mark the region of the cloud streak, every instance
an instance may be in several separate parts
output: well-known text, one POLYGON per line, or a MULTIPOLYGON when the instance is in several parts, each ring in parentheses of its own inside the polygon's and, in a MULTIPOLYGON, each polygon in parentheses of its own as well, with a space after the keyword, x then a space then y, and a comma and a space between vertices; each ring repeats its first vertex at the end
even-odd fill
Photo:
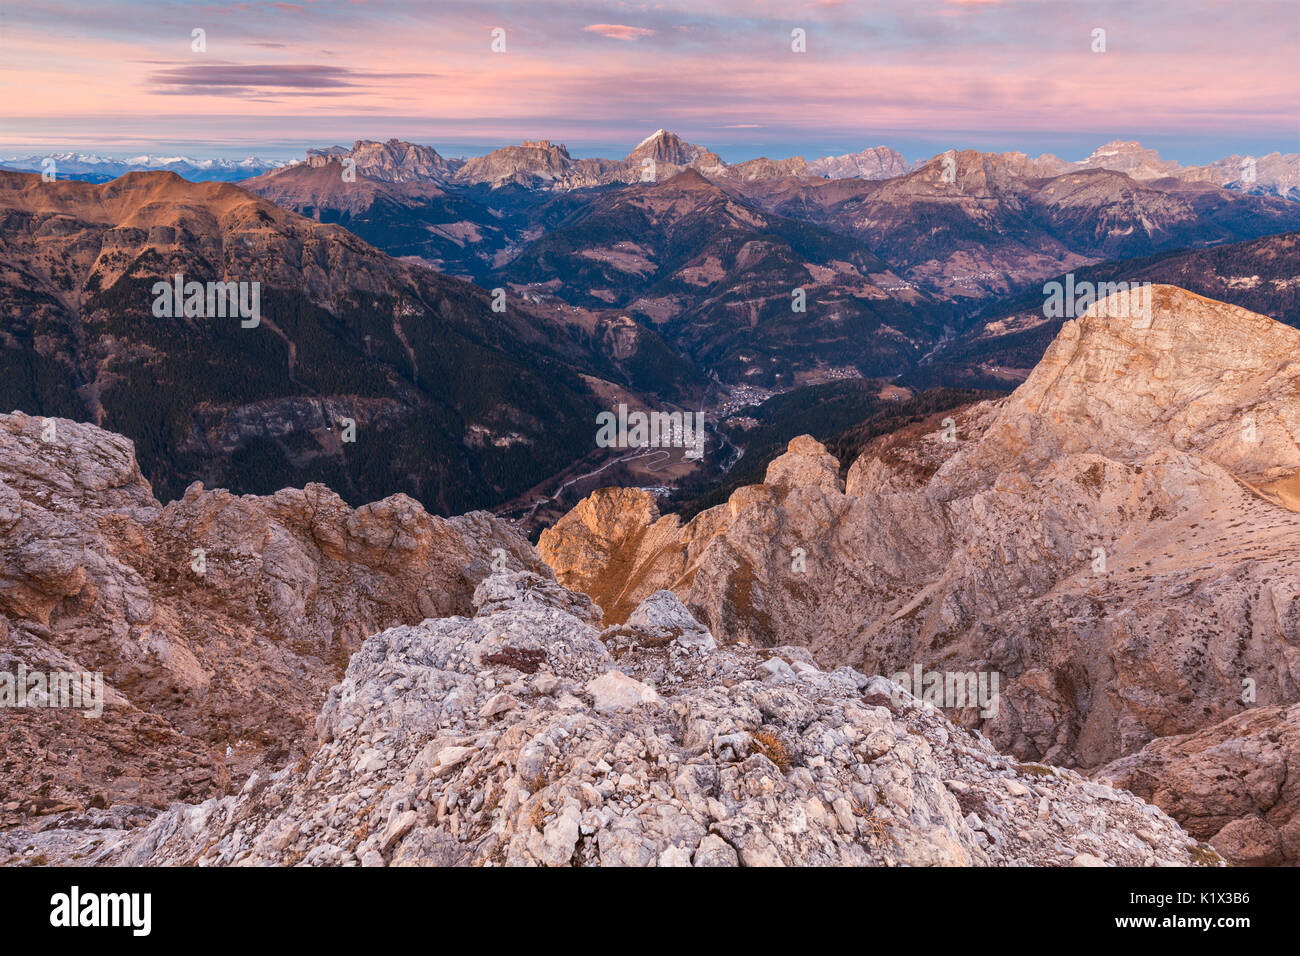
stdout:
POLYGON ((394 80, 419 78, 432 79, 436 74, 361 72, 338 66, 309 64, 276 64, 268 65, 229 63, 201 63, 180 65, 152 73, 148 78, 156 93, 194 95, 242 96, 251 94, 264 95, 284 91, 324 93, 368 87, 377 87, 394 80))
POLYGON ((586 32, 596 33, 609 38, 621 40, 634 40, 641 37, 652 36, 656 32, 652 29, 616 24, 598 23, 589 25, 583 28, 586 32))

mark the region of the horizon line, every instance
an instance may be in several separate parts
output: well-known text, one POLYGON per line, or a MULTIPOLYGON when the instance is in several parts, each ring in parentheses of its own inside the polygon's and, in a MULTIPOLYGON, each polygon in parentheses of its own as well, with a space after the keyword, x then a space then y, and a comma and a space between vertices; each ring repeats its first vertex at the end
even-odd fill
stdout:
MULTIPOLYGON (((649 137, 636 141, 622 153, 612 152, 623 148, 609 141, 574 140, 572 148, 561 138, 530 136, 492 146, 486 139, 468 143, 465 137, 450 137, 440 142, 426 137, 412 138, 391 135, 380 137, 355 136, 345 141, 312 140, 258 146, 249 144, 218 146, 202 139, 186 143, 159 141, 128 147, 98 145, 94 140, 58 145, 48 142, 19 142, 8 146, 0 163, 68 153, 80 154, 120 162, 139 157, 236 162, 252 159, 282 163, 305 162, 308 150, 354 147, 357 142, 397 142, 430 148, 448 160, 470 159, 525 142, 542 140, 566 149, 573 159, 620 160, 649 137)), ((998 154, 1020 153, 1034 159, 1049 155, 1067 162, 1083 162, 1104 146, 1116 143, 1133 143, 1183 167, 1198 166, 1233 156, 1259 158, 1276 153, 1282 156, 1300 154, 1300 141, 1288 148, 1285 135, 1267 149, 1220 146, 1212 159, 1190 160, 1171 154, 1169 147, 1147 146, 1151 138, 1120 134, 1104 139, 1090 139, 1095 145, 1073 160, 1069 148, 994 147, 952 142, 946 146, 918 148, 905 152, 909 138, 914 148, 924 141, 935 145, 945 141, 931 135, 885 138, 853 148, 830 146, 815 150, 801 149, 789 143, 710 145, 697 136, 677 134, 665 127, 659 127, 686 142, 715 153, 729 166, 760 158, 776 161, 801 158, 808 162, 854 154, 877 148, 891 149, 910 163, 918 163, 951 150, 998 154), (744 158, 733 158, 743 150, 744 158)), ((1081 133, 1058 134, 1082 140, 1081 133)), ((1156 134, 1156 141, 1169 138, 1156 134)))

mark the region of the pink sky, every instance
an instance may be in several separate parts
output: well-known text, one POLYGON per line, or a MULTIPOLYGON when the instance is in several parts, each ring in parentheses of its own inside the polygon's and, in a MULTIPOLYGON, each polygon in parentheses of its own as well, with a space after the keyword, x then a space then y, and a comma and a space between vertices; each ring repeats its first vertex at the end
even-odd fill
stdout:
POLYGON ((1 153, 84 147, 113 153, 186 147, 191 153, 250 152, 391 136, 426 142, 454 155, 456 144, 503 144, 541 136, 575 145, 631 144, 662 126, 724 154, 813 155, 893 141, 1000 148, 1083 152, 1114 136, 1185 145, 1186 162, 1234 152, 1300 149, 1300 4, 1292 0, 1070 2, 1066 0, 965 0, 621 3, 347 2, 196 4, 149 0, 111 4, 7 0, 0 27, 1 153), (791 52, 791 30, 806 30, 807 53, 791 52), (1091 52, 1093 29, 1106 29, 1106 53, 1091 52), (494 27, 505 29, 506 53, 490 51, 494 27), (191 51, 194 28, 206 30, 206 51, 191 51))

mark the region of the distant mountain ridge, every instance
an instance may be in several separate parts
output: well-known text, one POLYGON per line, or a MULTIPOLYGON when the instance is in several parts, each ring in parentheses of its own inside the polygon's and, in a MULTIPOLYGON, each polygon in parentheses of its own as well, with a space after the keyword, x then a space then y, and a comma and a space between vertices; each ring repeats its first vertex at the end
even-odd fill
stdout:
POLYGON ((0 169, 30 172, 43 172, 48 168, 47 161, 52 160, 55 177, 102 184, 134 171, 170 171, 192 181, 214 181, 233 182, 287 166, 287 162, 261 159, 252 155, 239 161, 218 158, 196 159, 185 156, 158 156, 146 154, 123 158, 90 153, 59 152, 50 154, 14 157, 0 161, 0 169))
MULTIPOLYGON (((645 180, 648 160, 665 169, 647 174, 664 179, 690 166, 706 176, 742 182, 789 177, 882 180, 906 175, 955 150, 912 161, 887 145, 879 145, 850 153, 807 160, 799 156, 776 160, 763 157, 729 165, 717 153, 662 128, 642 140, 623 159, 572 156, 564 145, 543 139, 502 147, 472 159, 445 158, 433 147, 391 138, 387 141, 357 140, 352 147, 336 146, 308 149, 302 164, 318 166, 351 158, 366 176, 390 182, 451 182, 500 188, 507 185, 558 191, 645 180)), ((1135 141, 1114 140, 1097 147, 1083 160, 1069 161, 1047 152, 1035 158, 1017 152, 981 155, 1020 156, 1042 176, 1056 176, 1073 170, 1105 169, 1123 173, 1140 182, 1169 178, 1208 183, 1253 194, 1300 200, 1300 153, 1285 154, 1275 151, 1263 156, 1231 155, 1204 165, 1184 166, 1135 141)), ((167 169, 192 180, 238 181, 296 164, 250 157, 234 160, 144 155, 126 158, 84 153, 65 152, 0 160, 0 168, 39 172, 45 159, 54 158, 62 177, 102 183, 130 171, 167 169)))
MULTIPOLYGON (((983 156, 1022 157, 1025 165, 1045 177, 1061 175, 1075 170, 1102 169, 1123 173, 1140 182, 1171 178, 1208 183, 1257 195, 1275 196, 1300 201, 1300 153, 1284 154, 1276 151, 1260 157, 1229 156, 1205 165, 1184 166, 1135 141, 1115 140, 1099 146, 1084 160, 1068 161, 1048 152, 1033 158, 1017 151, 983 156)), ((832 179, 857 178, 875 180, 905 175, 955 151, 951 150, 911 163, 896 151, 885 146, 878 146, 855 153, 824 157, 806 164, 810 173, 832 179)))
MULTIPOLYGON (((1195 249, 1180 249, 1142 258, 1105 262, 1072 271, 1077 283, 1124 282, 1148 282, 1175 285, 1194 293, 1268 316, 1290 326, 1300 328, 1300 232, 1288 232, 1240 242, 1195 249)), ((1020 294, 996 301, 978 315, 969 329, 936 349, 919 368, 904 376, 908 385, 925 386, 937 384, 1003 389, 1022 380, 1040 359, 1066 320, 1045 318, 1042 288, 1036 285, 1020 294)), ((1052 279, 1064 283, 1064 275, 1052 279)))
POLYGON ((1255 196, 1199 180, 1168 177, 1141 182, 1124 173, 1101 168, 1069 168, 1062 173, 1052 160, 1019 153, 990 154, 967 150, 940 154, 904 176, 874 181, 858 179, 752 182, 745 187, 746 196, 766 211, 809 222, 861 240, 905 279, 936 294, 955 299, 977 300, 1019 291, 1032 282, 1099 261, 1132 258, 1175 249, 1239 241, 1300 228, 1300 204, 1271 196, 1255 196))
POLYGON ((445 183, 463 162, 444 159, 434 148, 391 139, 386 142, 357 140, 350 149, 338 146, 307 151, 306 166, 316 168, 349 160, 354 161, 356 170, 371 178, 389 182, 422 182, 445 183))
POLYGON ((1151 181, 1170 177, 1191 182, 1204 182, 1257 195, 1268 195, 1300 201, 1300 153, 1282 154, 1276 151, 1261 157, 1230 156, 1205 165, 1184 167, 1175 161, 1162 159, 1156 150, 1146 148, 1136 141, 1113 141, 1099 147, 1085 160, 1072 164, 1076 168, 1099 168, 1123 172, 1139 181, 1151 181))
POLYGON ((901 154, 887 146, 878 146, 839 156, 822 157, 807 164, 810 173, 832 179, 852 178, 885 179, 907 174, 915 165, 906 160, 901 154))

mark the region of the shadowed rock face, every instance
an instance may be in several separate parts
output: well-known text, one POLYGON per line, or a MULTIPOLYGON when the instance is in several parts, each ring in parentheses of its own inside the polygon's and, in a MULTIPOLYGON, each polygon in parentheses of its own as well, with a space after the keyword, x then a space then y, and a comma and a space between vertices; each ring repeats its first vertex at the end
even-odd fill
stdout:
POLYGON ((1295 701, 1300 674, 1300 522, 1293 492, 1300 461, 1300 333, 1269 319, 1170 287, 1155 287, 1150 322, 1119 317, 1118 301, 1068 323, 1031 377, 1008 399, 975 407, 946 428, 910 444, 879 443, 855 461, 841 487, 834 459, 810 438, 797 439, 769 468, 765 484, 748 487, 683 526, 675 516, 660 517, 648 495, 630 490, 597 492, 542 536, 538 547, 564 584, 597 596, 612 624, 655 589, 671 588, 719 639, 771 645, 803 644, 821 659, 887 675, 909 669, 998 672, 1002 681, 999 713, 981 721, 972 708, 960 716, 1020 758, 1091 767, 1133 752, 1157 737, 1191 732, 1240 713, 1242 680, 1255 680, 1260 706, 1295 701))
POLYGON ((1090 782, 1071 771, 1016 765, 892 684, 845 668, 823 673, 802 649, 720 648, 671 593, 659 592, 634 611, 629 626, 596 631, 591 602, 534 573, 494 573, 477 588, 475 613, 389 629, 366 641, 320 712, 316 753, 269 776, 256 774, 238 795, 169 809, 143 828, 126 829, 115 813, 93 812, 34 833, 0 835, 0 856, 26 846, 59 863, 81 852, 89 863, 137 865, 581 865, 630 866, 1184 864, 1211 859, 1166 815, 1128 793, 1090 782))
POLYGON ((14 798, 0 803, 3 823, 61 807, 130 802, 147 806, 220 793, 263 761, 277 766, 297 753, 325 695, 365 637, 389 626, 470 610, 470 597, 494 559, 547 573, 524 538, 481 511, 445 521, 401 494, 354 510, 321 484, 258 498, 192 486, 181 499, 161 507, 139 471, 130 441, 88 425, 16 414, 0 416, 0 670, 103 672, 108 706, 98 721, 64 711, 0 709, 0 789, 14 798))
POLYGON ((1156 740, 1138 752, 1102 767, 1095 775, 1136 793, 1178 819, 1194 836, 1209 841, 1224 858, 1235 865, 1270 865, 1300 862, 1300 714, 1300 704, 1266 706, 1236 716, 1195 733, 1156 740))

